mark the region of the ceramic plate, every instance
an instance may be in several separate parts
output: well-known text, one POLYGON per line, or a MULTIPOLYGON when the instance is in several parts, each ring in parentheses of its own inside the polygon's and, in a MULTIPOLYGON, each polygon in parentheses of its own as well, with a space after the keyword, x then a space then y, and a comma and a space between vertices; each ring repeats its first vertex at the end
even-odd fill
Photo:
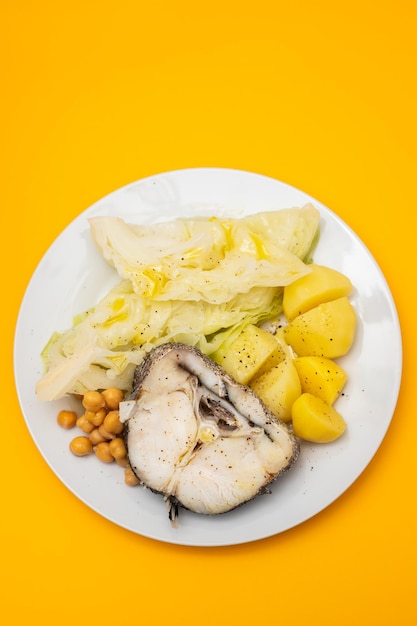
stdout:
POLYGON ((362 473, 378 449, 391 422, 399 391, 402 367, 401 336, 396 309, 389 288, 379 267, 366 247, 350 228, 333 212, 305 193, 279 181, 257 174, 227 169, 204 168, 168 172, 135 182, 110 194, 79 215, 59 236, 46 253, 33 275, 22 302, 15 334, 15 375, 18 395, 26 423, 36 445, 51 469, 76 496, 100 515, 118 525, 135 533, 168 543, 197 546, 216 546, 237 544, 261 539, 290 529, 317 514, 339 497, 362 473), (114 464, 105 465, 93 457, 75 458, 69 450, 69 443, 75 433, 57 427, 56 417, 60 408, 72 408, 72 400, 66 399, 49 403, 40 403, 35 394, 35 384, 42 374, 41 351, 53 331, 64 330, 71 326, 73 316, 94 304, 119 280, 114 271, 99 255, 90 238, 87 218, 99 215, 117 215, 131 222, 144 223, 181 216, 236 216, 303 205, 312 202, 321 213, 321 238, 313 260, 339 270, 351 279, 355 289, 351 299, 358 316, 357 334, 351 352, 339 361, 350 377, 347 385, 337 404, 348 425, 346 433, 338 441, 324 445, 302 444, 301 455, 295 466, 272 486, 272 493, 261 496, 230 513, 211 517, 180 511, 179 528, 171 528, 163 498, 140 487, 129 487, 124 484, 123 470, 114 464))

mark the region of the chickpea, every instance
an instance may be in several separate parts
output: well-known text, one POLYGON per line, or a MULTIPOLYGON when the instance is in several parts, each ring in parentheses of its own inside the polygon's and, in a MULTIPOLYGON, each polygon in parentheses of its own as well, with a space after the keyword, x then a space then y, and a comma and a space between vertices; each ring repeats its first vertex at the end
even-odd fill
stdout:
POLYGON ((92 432, 94 430, 95 426, 90 421, 86 419, 85 415, 82 415, 77 419, 76 424, 78 428, 79 428, 84 432, 88 434, 92 432))
POLYGON ((109 444, 108 442, 102 442, 93 447, 95 454, 99 460, 105 463, 110 463, 114 461, 114 458, 110 451, 109 444))
POLYGON ((99 428, 95 428, 89 435, 89 438, 93 445, 94 446, 107 440, 106 439, 101 433, 100 434, 99 428))
POLYGON ((102 396, 104 397, 105 403, 108 409, 113 410, 119 408, 119 403, 123 401, 124 395, 120 389, 116 388, 108 388, 102 392, 102 396))
POLYGON ((104 424, 101 424, 98 428, 98 430, 102 437, 106 440, 110 440, 116 437, 116 435, 107 431, 104 426, 104 424))
POLYGON ((126 467, 125 470, 125 476, 124 480, 126 485, 133 486, 138 485, 140 481, 139 480, 136 476, 131 468, 132 467, 126 467))
POLYGON ((101 393, 97 391, 89 391, 84 394, 82 401, 82 404, 86 411, 96 412, 100 409, 105 406, 105 402, 103 397, 101 393))
POLYGON ((84 415, 85 415, 86 419, 91 422, 94 426, 99 426, 102 424, 107 413, 106 409, 103 407, 96 411, 97 412, 90 411, 86 411, 84 415))
POLYGON ((84 436, 76 436, 70 443, 70 449, 73 454, 77 456, 84 456, 88 455, 92 452, 93 448, 92 444, 88 437, 84 436))
POLYGON ((115 438, 109 442, 109 447, 112 454, 115 459, 122 458, 127 456, 127 452, 125 444, 123 439, 119 437, 115 438))
POLYGON ((57 422, 62 428, 67 429, 73 428, 76 424, 77 420, 77 415, 74 411, 62 410, 58 413, 57 422))
POLYGON ((125 468, 129 466, 129 461, 127 456, 119 458, 115 458, 115 463, 121 467, 125 468))
POLYGON ((124 425, 120 422, 119 411, 117 410, 113 410, 108 412, 104 420, 103 425, 106 431, 110 433, 116 434, 120 434, 124 429, 124 425))

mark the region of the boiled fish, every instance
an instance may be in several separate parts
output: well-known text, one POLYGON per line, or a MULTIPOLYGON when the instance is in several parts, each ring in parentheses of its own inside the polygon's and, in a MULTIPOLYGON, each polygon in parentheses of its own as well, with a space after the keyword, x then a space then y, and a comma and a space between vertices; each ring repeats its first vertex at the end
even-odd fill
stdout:
POLYGON ((269 411, 251 389, 238 383, 213 361, 195 348, 177 343, 167 343, 155 348, 136 369, 131 396, 120 405, 120 417, 125 426, 125 437, 130 465, 141 484, 163 495, 168 502, 171 520, 176 521, 179 506, 201 514, 218 514, 227 512, 268 490, 267 486, 294 463, 299 453, 299 443, 288 426, 269 411))

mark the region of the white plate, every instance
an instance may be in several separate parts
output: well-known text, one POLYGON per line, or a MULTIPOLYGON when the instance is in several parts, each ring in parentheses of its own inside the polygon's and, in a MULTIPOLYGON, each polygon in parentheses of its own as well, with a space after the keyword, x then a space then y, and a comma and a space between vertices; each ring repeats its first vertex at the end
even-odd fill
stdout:
POLYGON ((81 214, 63 231, 44 256, 31 279, 21 306, 15 336, 15 375, 18 394, 27 426, 41 454, 62 482, 81 500, 99 514, 118 525, 141 535, 175 544, 199 546, 232 545, 261 539, 284 531, 301 523, 324 509, 343 493, 364 470, 378 449, 390 424, 397 400, 402 372, 402 344, 397 314, 389 288, 377 264, 365 246, 345 223, 318 201, 290 186, 262 175, 227 169, 203 168, 168 172, 133 183, 103 198, 81 214), (171 528, 163 498, 140 487, 125 486, 123 470, 114 464, 106 466, 94 457, 76 458, 69 452, 68 445, 74 434, 57 427, 56 416, 60 408, 68 408, 72 403, 68 400, 40 404, 35 395, 35 385, 42 372, 40 352, 53 331, 70 328, 73 315, 96 303, 118 279, 114 272, 98 254, 90 238, 87 218, 94 215, 118 215, 129 221, 146 223, 159 219, 171 219, 179 215, 239 215, 303 205, 311 201, 321 213, 321 236, 314 261, 336 268, 349 276, 355 287, 352 302, 358 314, 357 336, 349 355, 339 361, 349 374, 349 381, 337 405, 348 424, 347 432, 335 443, 323 445, 303 444, 300 458, 290 472, 275 482, 271 494, 261 496, 230 513, 209 517, 180 510, 179 528, 171 528))

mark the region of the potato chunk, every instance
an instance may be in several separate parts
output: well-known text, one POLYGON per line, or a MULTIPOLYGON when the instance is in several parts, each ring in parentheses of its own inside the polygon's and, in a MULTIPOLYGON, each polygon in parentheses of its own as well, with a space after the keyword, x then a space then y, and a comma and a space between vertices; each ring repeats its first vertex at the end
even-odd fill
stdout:
POLYGON ((352 283, 348 277, 336 270, 325 266, 310 264, 311 272, 295 281, 284 288, 283 301, 283 311, 288 321, 289 321, 322 303, 331 301, 345 296, 349 296, 352 291, 352 283))
POLYGON ((250 384, 251 388, 271 411, 281 419, 288 423, 291 419, 291 411, 293 403, 301 395, 301 387, 299 377, 296 369, 293 363, 292 359, 287 359, 256 378, 250 384))
POLYGON ((292 407, 292 422, 295 435, 302 439, 316 443, 327 443, 335 440, 345 432, 346 428, 346 424, 342 416, 331 406, 326 403, 321 399, 309 393, 302 393, 295 401, 292 407))
POLYGON ((212 355, 213 360, 219 364, 238 382, 242 384, 247 384, 251 379, 274 366, 285 359, 286 354, 284 348, 274 335, 263 329, 251 324, 247 326, 227 348, 227 350, 220 349, 212 355))
POLYGON ((332 406, 340 395, 344 387, 348 377, 346 371, 332 360, 325 357, 313 356, 304 356, 294 359, 294 365, 299 375, 302 391, 310 393, 320 398, 332 406))
POLYGON ((327 303, 323 303, 292 320, 284 330, 285 339, 295 352, 297 356, 324 356, 330 358, 334 358, 344 355, 349 351, 354 339, 356 327, 356 312, 346 296, 327 303))

